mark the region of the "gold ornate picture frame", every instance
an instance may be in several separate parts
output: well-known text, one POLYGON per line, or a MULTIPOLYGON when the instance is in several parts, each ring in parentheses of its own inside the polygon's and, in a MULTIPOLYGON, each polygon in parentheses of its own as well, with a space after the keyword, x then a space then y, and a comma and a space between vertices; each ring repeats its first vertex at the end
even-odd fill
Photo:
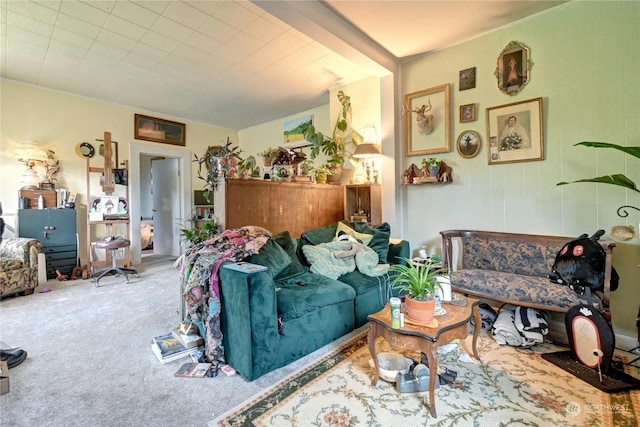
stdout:
POLYGON ((410 93, 405 95, 403 110, 405 118, 405 139, 407 156, 414 156, 450 152, 450 130, 451 126, 450 117, 450 103, 449 99, 450 85, 449 83, 416 92, 410 93))
POLYGON ((543 121, 543 108, 542 97, 493 107, 486 109, 488 145, 488 164, 493 165, 497 164, 544 160, 543 121))
POLYGON ((497 67, 494 73, 497 79, 498 88, 505 94, 514 95, 518 94, 530 80, 530 71, 532 64, 530 58, 530 51, 528 47, 522 43, 517 41, 511 41, 502 51, 497 60, 497 67))
POLYGON ((459 119, 460 123, 472 122, 477 119, 477 113, 476 104, 474 103, 472 104, 466 104, 460 106, 459 119))

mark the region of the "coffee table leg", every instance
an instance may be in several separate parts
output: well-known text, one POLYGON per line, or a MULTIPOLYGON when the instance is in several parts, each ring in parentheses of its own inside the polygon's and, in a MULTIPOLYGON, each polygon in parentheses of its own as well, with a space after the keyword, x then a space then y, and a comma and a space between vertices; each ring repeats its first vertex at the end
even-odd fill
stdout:
POLYGON ((477 360, 480 360, 479 356, 477 352, 477 346, 476 348, 477 341, 481 327, 482 323, 481 317, 478 304, 475 304, 472 309, 474 318, 474 331, 472 344, 472 348, 474 356, 477 360))
POLYGON ((429 387, 430 412, 432 417, 436 418, 435 395, 435 384, 437 373, 438 363, 436 351, 431 341, 427 341, 425 349, 425 353, 429 364, 429 382, 430 380, 429 387))
POLYGON ((369 331, 367 335, 367 340, 368 346, 374 365, 374 373, 372 381, 372 386, 376 386, 379 376, 379 362, 377 358, 375 346, 375 342, 377 335, 377 329, 376 322, 370 322, 370 326, 369 331))

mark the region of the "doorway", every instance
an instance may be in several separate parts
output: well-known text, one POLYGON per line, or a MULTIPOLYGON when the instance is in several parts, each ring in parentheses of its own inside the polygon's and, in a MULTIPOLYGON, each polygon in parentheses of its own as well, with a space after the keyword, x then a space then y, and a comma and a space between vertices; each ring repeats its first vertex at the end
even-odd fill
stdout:
POLYGON ((130 144, 130 208, 132 235, 131 243, 132 257, 132 263, 137 264, 141 263, 142 243, 142 218, 152 216, 156 217, 156 213, 150 214, 148 206, 143 206, 142 200, 147 198, 151 191, 150 182, 146 175, 146 170, 150 170, 150 165, 146 167, 147 161, 154 157, 163 157, 167 160, 168 168, 162 167, 155 173, 166 175, 162 182, 154 192, 164 195, 161 202, 164 213, 164 220, 158 225, 154 219, 153 235, 154 245, 154 253, 158 253, 157 241, 167 243, 160 248, 164 255, 179 257, 181 250, 179 239, 179 226, 189 214, 192 205, 191 194, 191 184, 190 151, 185 149, 161 144, 144 143, 135 141, 130 144), (170 171, 165 174, 163 171, 170 171))

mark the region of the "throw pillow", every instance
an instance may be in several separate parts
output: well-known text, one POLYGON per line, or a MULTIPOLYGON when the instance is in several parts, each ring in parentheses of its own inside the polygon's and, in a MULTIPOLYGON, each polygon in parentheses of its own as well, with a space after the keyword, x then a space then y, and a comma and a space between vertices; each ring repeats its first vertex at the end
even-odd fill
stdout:
POLYGON ((337 226, 336 233, 333 240, 338 240, 340 232, 344 232, 348 235, 360 240, 364 245, 369 245, 373 237, 373 234, 360 233, 355 230, 347 225, 341 222, 339 222, 337 226))
POLYGON ((273 278, 277 276, 286 268, 291 264, 291 259, 285 250, 271 237, 260 250, 258 253, 251 256, 246 261, 268 267, 267 273, 273 278))
POLYGON ((305 266, 309 267, 311 264, 307 259, 302 249, 303 246, 308 244, 313 245, 318 245, 316 244, 331 242, 335 236, 338 223, 334 223, 327 226, 314 229, 307 230, 302 233, 299 241, 298 250, 298 256, 299 258, 305 266))
POLYGON ((284 231, 272 236, 272 239, 287 253, 291 260, 291 263, 280 273, 273 279, 277 282, 283 281, 299 275, 307 271, 307 269, 303 266, 299 260, 296 252, 297 250, 297 245, 295 240, 293 239, 288 231, 284 231))
POLYGON ((388 262, 387 257, 389 249, 390 225, 385 222, 376 227, 370 227, 367 223, 356 221, 354 224, 355 230, 360 233, 371 234, 372 238, 368 245, 371 248, 378 254, 380 263, 385 264, 388 262))

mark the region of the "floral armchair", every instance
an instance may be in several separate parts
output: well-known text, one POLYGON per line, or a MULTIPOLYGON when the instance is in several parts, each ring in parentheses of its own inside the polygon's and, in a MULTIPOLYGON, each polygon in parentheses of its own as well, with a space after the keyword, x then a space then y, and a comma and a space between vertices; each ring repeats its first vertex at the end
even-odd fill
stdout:
POLYGON ((24 291, 25 295, 31 294, 38 285, 38 254, 42 252, 42 245, 40 241, 30 238, 4 238, 0 243, 0 297, 24 291))

